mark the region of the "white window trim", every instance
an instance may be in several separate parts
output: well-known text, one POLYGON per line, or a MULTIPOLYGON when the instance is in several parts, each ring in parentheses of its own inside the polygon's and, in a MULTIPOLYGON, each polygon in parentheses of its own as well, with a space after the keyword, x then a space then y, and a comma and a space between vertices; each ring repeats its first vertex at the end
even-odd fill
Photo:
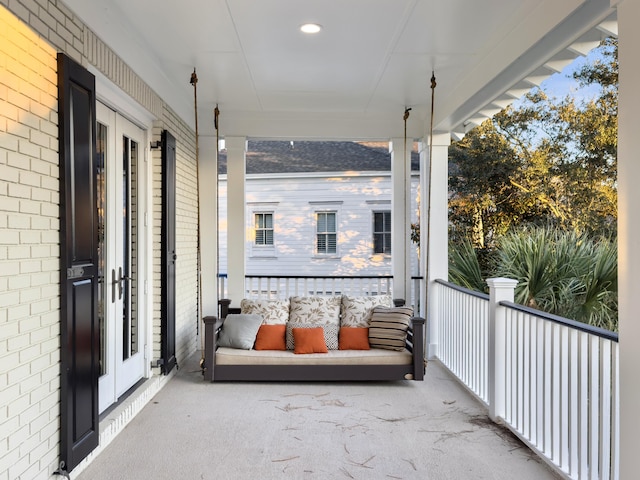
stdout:
POLYGON ((313 253, 312 257, 318 259, 340 259, 340 211, 336 208, 315 208, 312 213, 313 235, 313 253), (317 228, 317 213, 334 213, 336 222, 336 253, 322 253, 318 252, 317 237, 318 233, 317 228))
POLYGON ((277 220, 276 207, 279 203, 265 203, 258 202, 246 204, 250 207, 250 213, 247 218, 248 228, 251 233, 251 235, 247 242, 248 246, 249 258, 273 259, 277 259, 277 237, 276 230, 277 220), (257 245, 255 242, 255 214, 271 214, 273 222, 273 245, 257 245))
POLYGON ((275 246, 275 213, 272 211, 257 211, 257 210, 253 212, 253 234, 254 232, 253 245, 257 248, 267 248, 275 246), (269 229, 272 233, 272 243, 268 244, 267 243, 259 244, 257 242, 257 235, 258 227, 256 226, 255 217, 259 215, 264 215, 262 216, 270 215, 272 222, 272 228, 263 227, 261 230, 267 232, 269 229))

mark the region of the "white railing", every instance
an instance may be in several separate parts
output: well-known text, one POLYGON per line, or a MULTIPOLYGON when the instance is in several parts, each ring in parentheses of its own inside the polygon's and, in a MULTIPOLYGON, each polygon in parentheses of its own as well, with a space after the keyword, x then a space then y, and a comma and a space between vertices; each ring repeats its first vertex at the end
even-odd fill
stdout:
POLYGON ((515 283, 501 278, 487 281, 492 285, 490 297, 440 281, 436 281, 438 309, 438 359, 488 406, 491 417, 502 422, 551 465, 570 479, 619 479, 619 452, 618 337, 615 333, 518 305, 512 302, 515 283))
POLYGON ((245 298, 262 299, 284 299, 292 296, 327 295, 338 295, 342 294, 354 296, 371 295, 392 295, 392 276, 386 276, 348 276, 275 276, 245 276, 245 298))
MULTIPOLYGON (((292 296, 327 295, 339 295, 343 294, 352 296, 393 295, 393 276, 281 276, 277 275, 269 276, 256 276, 246 275, 245 280, 245 287, 244 298, 255 299, 285 299, 292 296)), ((418 312, 419 293, 422 286, 422 277, 413 277, 410 298, 407 304, 413 306, 418 312)), ((228 298, 227 281, 227 274, 219 274, 218 279, 218 290, 219 298, 228 298)))
POLYGON ((444 282, 437 281, 438 320, 439 324, 438 359, 469 389, 484 403, 488 406, 488 317, 489 295, 477 292, 444 282))

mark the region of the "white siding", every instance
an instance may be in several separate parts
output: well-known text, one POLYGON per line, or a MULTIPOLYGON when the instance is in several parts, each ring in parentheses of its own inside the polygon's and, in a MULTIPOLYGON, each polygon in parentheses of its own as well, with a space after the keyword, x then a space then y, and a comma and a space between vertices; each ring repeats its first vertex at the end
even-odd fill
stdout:
MULTIPOLYGON (((246 275, 338 275, 342 276, 359 275, 391 275, 391 257, 373 254, 373 237, 372 212, 377 211, 392 210, 390 173, 382 172, 375 173, 365 172, 359 174, 350 172, 327 174, 292 174, 248 175, 246 185, 247 220, 246 229, 246 275), (338 224, 338 253, 334 256, 324 256, 315 254, 315 211, 336 211, 338 224), (255 247, 253 240, 253 212, 274 212, 274 248, 255 247)), ((220 273, 227 273, 226 248, 227 243, 226 228, 226 178, 223 174, 220 178, 220 273)), ((418 178, 416 174, 412 181, 412 222, 418 218, 417 201, 418 178)), ((417 249, 413 248, 413 274, 418 275, 417 249)))

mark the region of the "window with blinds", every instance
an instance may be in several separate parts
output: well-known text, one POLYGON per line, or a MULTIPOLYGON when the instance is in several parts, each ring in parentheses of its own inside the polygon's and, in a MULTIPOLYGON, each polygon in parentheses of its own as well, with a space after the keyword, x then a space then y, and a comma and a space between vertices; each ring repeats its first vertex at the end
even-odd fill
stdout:
POLYGON ((268 246, 272 246, 274 242, 273 213, 254 213, 255 225, 255 245, 268 246))
POLYGON ((337 231, 336 212, 316 212, 316 221, 317 225, 316 230, 316 254, 337 254, 337 231))

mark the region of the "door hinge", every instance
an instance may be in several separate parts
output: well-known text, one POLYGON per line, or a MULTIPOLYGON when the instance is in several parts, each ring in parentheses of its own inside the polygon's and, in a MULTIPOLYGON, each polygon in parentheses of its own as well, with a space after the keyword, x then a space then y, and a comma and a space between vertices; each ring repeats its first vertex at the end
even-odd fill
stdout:
POLYGON ((145 280, 144 283, 144 294, 147 295, 148 293, 148 280, 145 280))
POLYGON ((148 226, 148 213, 146 210, 144 213, 144 225, 145 227, 148 226))

